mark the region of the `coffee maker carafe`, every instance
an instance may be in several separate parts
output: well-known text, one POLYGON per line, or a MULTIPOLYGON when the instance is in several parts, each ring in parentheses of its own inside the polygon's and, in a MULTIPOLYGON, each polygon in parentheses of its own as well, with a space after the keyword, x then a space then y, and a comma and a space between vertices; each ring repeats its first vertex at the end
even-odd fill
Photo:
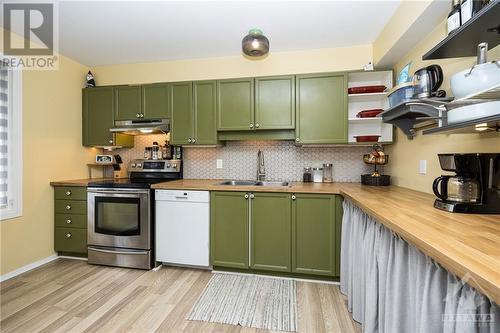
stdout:
POLYGON ((435 201, 434 205, 436 208, 452 212, 487 214, 500 214, 500 154, 485 154, 474 153, 470 154, 438 154, 440 165, 443 170, 455 172, 455 176, 445 175, 441 176, 435 179, 433 185, 433 192, 438 197, 435 201))

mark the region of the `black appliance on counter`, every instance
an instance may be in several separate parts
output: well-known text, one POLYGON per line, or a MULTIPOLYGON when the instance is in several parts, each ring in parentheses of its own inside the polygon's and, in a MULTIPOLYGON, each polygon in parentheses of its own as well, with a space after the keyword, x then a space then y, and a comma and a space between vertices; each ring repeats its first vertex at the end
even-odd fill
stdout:
POLYGON ((90 182, 87 189, 88 207, 88 263, 104 265, 145 269, 152 269, 155 263, 154 244, 155 198, 151 185, 158 183, 182 178, 182 160, 154 160, 136 159, 129 163, 129 178, 123 178, 90 182))
POLYGON ((443 170, 455 172, 455 176, 445 175, 441 176, 435 179, 433 183, 433 189, 434 193, 438 198, 435 200, 434 207, 451 212, 486 214, 500 214, 500 153, 470 153, 468 154, 438 154, 440 165, 443 170))

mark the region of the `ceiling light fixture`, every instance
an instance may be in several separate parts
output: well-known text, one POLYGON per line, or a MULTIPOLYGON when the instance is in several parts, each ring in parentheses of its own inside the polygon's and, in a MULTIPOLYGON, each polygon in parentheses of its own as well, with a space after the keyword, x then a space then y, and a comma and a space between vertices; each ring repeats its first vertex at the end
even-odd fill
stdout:
POLYGON ((243 38, 242 43, 242 50, 244 54, 250 57, 258 57, 266 55, 269 51, 269 42, 268 38, 264 36, 262 31, 259 29, 251 29, 248 34, 243 38))

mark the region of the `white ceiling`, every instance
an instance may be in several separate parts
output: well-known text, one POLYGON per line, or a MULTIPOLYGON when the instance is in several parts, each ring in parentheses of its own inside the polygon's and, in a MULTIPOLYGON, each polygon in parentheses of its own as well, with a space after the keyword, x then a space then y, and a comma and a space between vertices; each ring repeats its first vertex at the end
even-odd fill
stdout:
POLYGON ((68 1, 60 2, 59 11, 60 52, 88 66, 128 63, 148 62, 236 55, 241 54, 241 40, 250 28, 259 27, 269 39, 271 52, 340 47, 372 43, 399 5, 400 1, 351 1, 206 1, 202 2, 182 1, 68 1))

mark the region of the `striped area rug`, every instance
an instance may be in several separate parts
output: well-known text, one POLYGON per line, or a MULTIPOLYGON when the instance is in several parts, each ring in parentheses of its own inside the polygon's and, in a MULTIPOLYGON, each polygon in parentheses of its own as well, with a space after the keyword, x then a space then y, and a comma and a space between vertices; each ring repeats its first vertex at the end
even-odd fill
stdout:
POLYGON ((276 278, 270 278, 248 275, 238 275, 217 273, 213 275, 207 286, 197 301, 187 319, 192 320, 228 324, 268 330, 297 332, 296 298, 296 286, 295 281, 276 278))

